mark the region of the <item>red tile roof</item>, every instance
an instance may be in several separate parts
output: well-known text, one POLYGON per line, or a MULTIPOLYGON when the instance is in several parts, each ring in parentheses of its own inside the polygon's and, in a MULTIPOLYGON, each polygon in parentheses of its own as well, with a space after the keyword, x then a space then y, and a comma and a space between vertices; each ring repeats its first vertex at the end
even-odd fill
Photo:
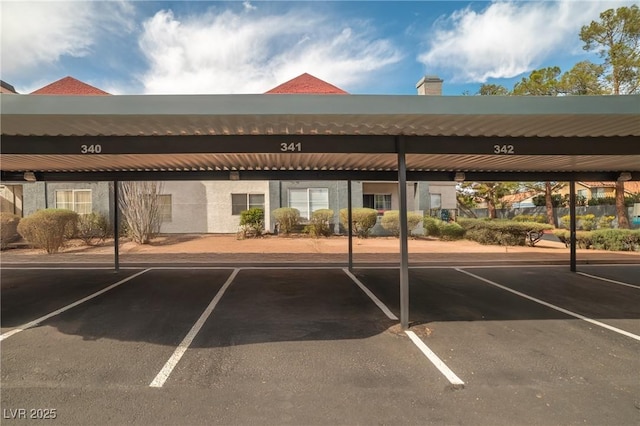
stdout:
POLYGON ((348 94, 347 92, 337 87, 307 73, 305 73, 266 92, 266 94, 348 94))
POLYGON ((67 76, 33 92, 30 94, 43 95, 110 95, 110 94, 102 90, 71 77, 67 76))
MULTIPOLYGON (((579 182, 584 186, 588 188, 615 188, 617 182, 579 182)), ((632 194, 640 193, 640 181, 625 181, 624 184, 625 192, 632 194)))

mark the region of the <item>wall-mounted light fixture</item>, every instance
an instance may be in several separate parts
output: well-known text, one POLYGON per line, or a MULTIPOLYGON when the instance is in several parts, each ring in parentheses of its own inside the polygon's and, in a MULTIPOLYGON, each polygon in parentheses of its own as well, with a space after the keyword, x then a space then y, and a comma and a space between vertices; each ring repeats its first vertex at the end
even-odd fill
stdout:
POLYGON ((459 183, 464 182, 466 177, 464 172, 456 172, 454 177, 454 181, 459 183))
POLYGON ((621 172, 617 180, 621 182, 630 181, 632 178, 632 176, 630 172, 621 172))
POLYGON ((23 176, 25 181, 31 182, 35 182, 37 180, 35 175, 33 172, 27 171, 26 173, 25 171, 23 176))

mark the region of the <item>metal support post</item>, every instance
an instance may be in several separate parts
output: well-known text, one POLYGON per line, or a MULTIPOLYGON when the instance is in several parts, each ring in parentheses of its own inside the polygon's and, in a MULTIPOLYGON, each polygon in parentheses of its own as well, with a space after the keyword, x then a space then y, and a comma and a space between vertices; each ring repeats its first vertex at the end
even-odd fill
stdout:
POLYGON ((347 186, 348 210, 347 208, 348 216, 347 220, 348 222, 348 268, 351 272, 353 268, 353 246, 352 235, 353 231, 352 218, 352 184, 351 180, 347 180, 347 186))
POLYGON ((399 196, 400 248, 400 256, 401 260, 400 267, 400 313, 401 327, 406 330, 409 326, 409 286, 408 263, 408 234, 407 211, 406 165, 405 150, 405 140, 403 136, 396 137, 398 156, 398 184, 399 196))
POLYGON ((576 231, 577 226, 576 223, 576 202, 575 185, 575 181, 571 179, 570 184, 570 195, 569 199, 570 205, 570 268, 571 272, 576 272, 577 268, 576 267, 577 260, 576 249, 577 244, 576 231))
POLYGON ((113 226, 114 238, 114 268, 116 272, 119 271, 119 199, 119 182, 116 180, 113 181, 114 189, 114 222, 113 226))

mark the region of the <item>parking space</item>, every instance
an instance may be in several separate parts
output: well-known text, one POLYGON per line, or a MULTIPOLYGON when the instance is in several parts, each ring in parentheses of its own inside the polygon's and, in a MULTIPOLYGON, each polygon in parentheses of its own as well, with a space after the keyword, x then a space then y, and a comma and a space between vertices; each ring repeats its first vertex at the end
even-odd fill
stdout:
MULTIPOLYGON (((177 269, 126 270, 119 274, 97 270, 2 270, 2 324, 10 330, 103 289, 110 289, 2 341, 2 395, 3 423, 21 420, 6 417, 7 409, 55 408, 59 424, 137 423, 142 424, 249 424, 461 424, 630 424, 638 417, 640 387, 638 380, 640 341, 570 314, 574 312, 636 335, 640 318, 640 290, 552 268, 415 268, 410 271, 410 321, 418 338, 466 383, 464 388, 456 388, 346 272, 338 268, 314 269, 299 268, 177 269)), ((357 269, 354 276, 383 306, 399 316, 398 269, 357 269)), ((624 272, 589 268, 589 273, 627 280, 640 271, 625 265, 624 272)))

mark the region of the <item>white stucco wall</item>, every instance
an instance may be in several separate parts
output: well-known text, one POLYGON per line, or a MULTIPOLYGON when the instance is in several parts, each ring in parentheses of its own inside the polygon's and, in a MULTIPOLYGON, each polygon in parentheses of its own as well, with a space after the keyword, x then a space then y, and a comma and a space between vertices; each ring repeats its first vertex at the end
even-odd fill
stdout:
POLYGON ((456 190, 456 182, 430 182, 429 185, 429 194, 441 194, 441 209, 457 209, 456 190))
MULTIPOLYGON (((258 194, 265 194, 265 212, 271 211, 269 196, 269 186, 268 181, 169 181, 164 183, 164 194, 172 194, 172 220, 162 224, 161 233, 237 233, 240 216, 232 216, 232 207, 231 194, 239 193, 258 194)), ((270 229, 269 216, 267 213, 265 228, 270 229)))

